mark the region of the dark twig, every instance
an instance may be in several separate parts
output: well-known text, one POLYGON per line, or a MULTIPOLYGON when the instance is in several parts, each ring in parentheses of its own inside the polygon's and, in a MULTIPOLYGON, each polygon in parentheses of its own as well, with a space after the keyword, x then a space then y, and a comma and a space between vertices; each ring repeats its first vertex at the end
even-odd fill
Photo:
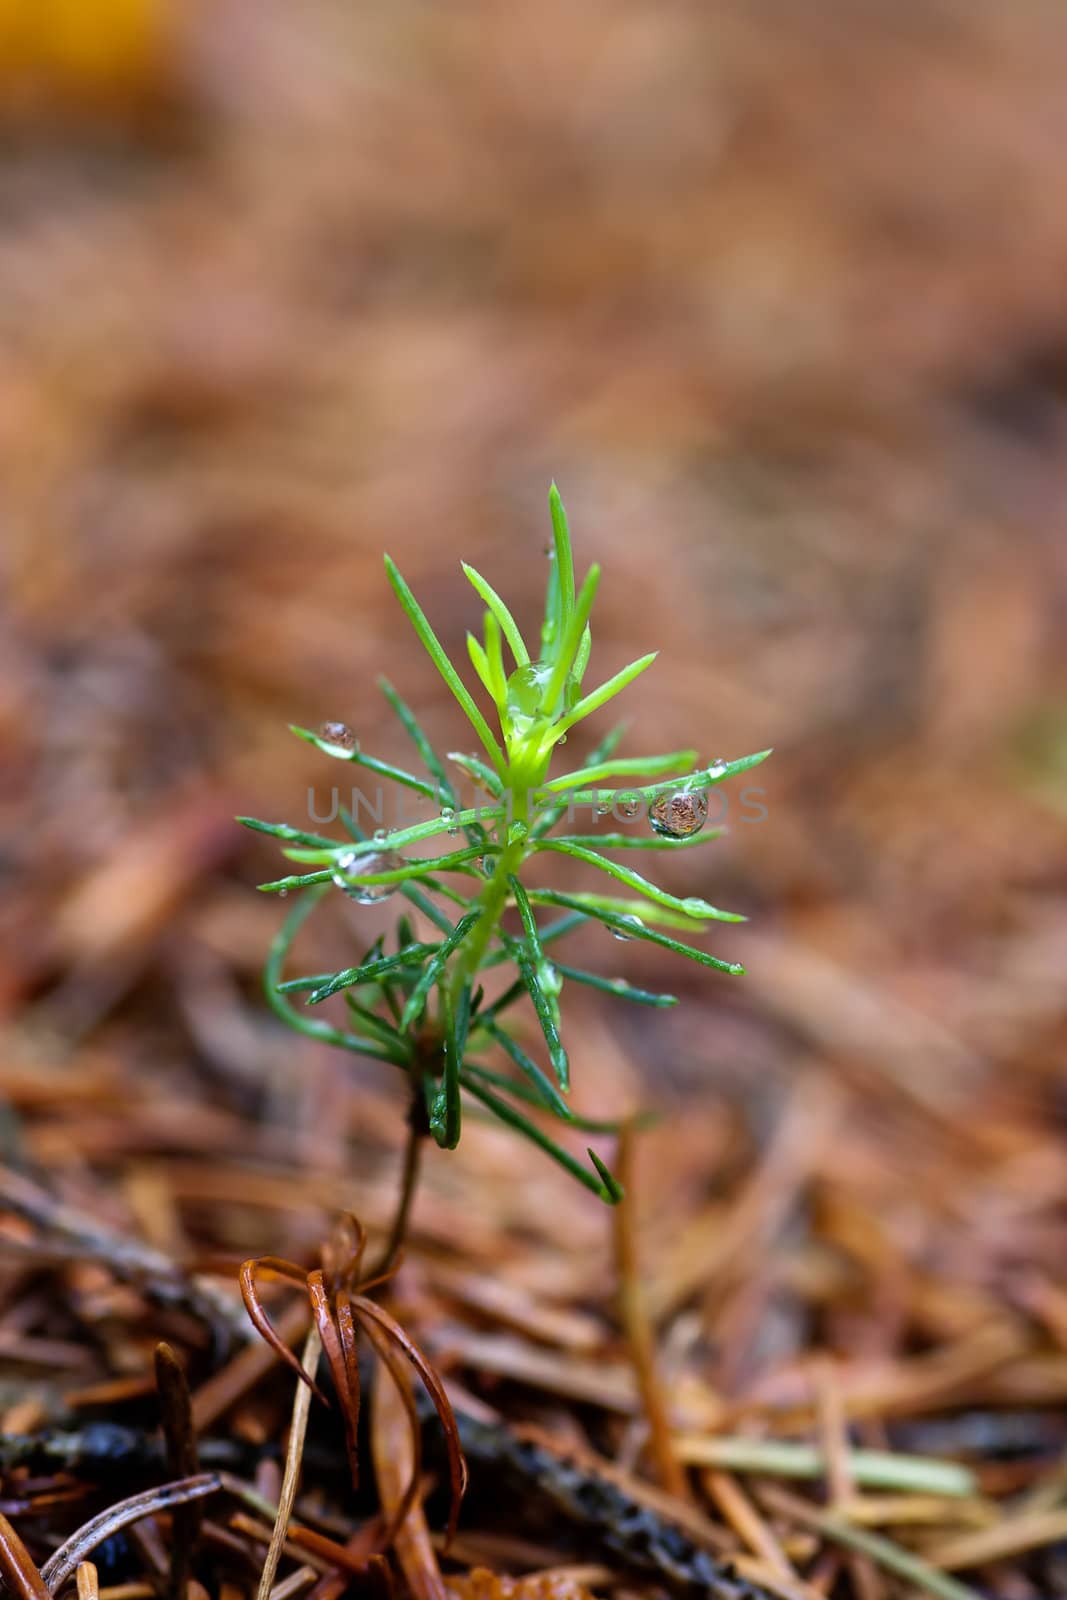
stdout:
MULTIPOLYGON (((157 1345, 154 1356, 156 1383, 159 1397, 168 1468, 176 1477, 193 1477, 200 1469, 189 1387, 184 1371, 170 1346, 162 1341, 157 1345)), ((193 1502, 174 1509, 169 1590, 172 1600, 183 1600, 191 1568, 191 1562, 202 1520, 200 1504, 193 1502)))

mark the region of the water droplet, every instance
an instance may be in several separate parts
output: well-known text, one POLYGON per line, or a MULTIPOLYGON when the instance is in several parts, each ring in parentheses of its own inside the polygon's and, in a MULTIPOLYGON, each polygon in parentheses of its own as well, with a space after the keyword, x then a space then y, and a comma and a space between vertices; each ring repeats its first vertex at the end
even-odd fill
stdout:
POLYGON ((487 875, 491 876, 496 868, 497 860, 496 856, 490 853, 486 853, 480 859, 479 864, 483 872, 487 875))
POLYGON ((447 823, 447 835, 450 837, 456 837, 459 831, 458 825, 454 823, 456 813, 455 808, 449 805, 443 805, 440 812, 441 819, 447 823))
POLYGON ((379 845, 384 844, 388 836, 387 831, 383 826, 375 830, 373 837, 375 843, 379 845))
POLYGON ((561 746, 567 743, 567 734, 563 733, 558 739, 557 743, 561 746))
POLYGON ((405 864, 402 857, 393 851, 362 853, 352 850, 337 857, 331 871, 333 882, 358 904, 367 905, 377 904, 390 897, 399 888, 399 881, 382 883, 369 883, 353 882, 354 878, 401 869, 405 864))
POLYGON ((707 769, 709 776, 716 778, 722 775, 729 763, 723 758, 716 757, 709 765, 707 769))
MULTIPOLYGON (((621 920, 630 927, 640 930, 644 925, 643 920, 637 915, 628 914, 623 916, 621 920)), ((613 938, 621 942, 626 942, 632 938, 633 934, 626 932, 622 928, 613 926, 609 930, 613 938)))
POLYGON ((538 983, 543 992, 552 1000, 559 995, 563 986, 563 979, 557 968, 550 961, 544 960, 537 966, 537 977, 538 983))
POLYGON ((552 664, 540 662, 531 662, 517 668, 508 678, 506 686, 506 712, 512 731, 520 736, 527 733, 539 716, 543 714, 542 698, 552 674, 552 664))
POLYGON ((616 797, 613 808, 615 817, 621 821, 630 821, 637 817, 641 811, 642 803, 640 796, 632 793, 624 793, 616 797))
POLYGON ((681 789, 658 795, 648 807, 648 819, 653 831, 667 838, 685 838, 697 833, 703 826, 707 818, 708 804, 706 796, 702 791, 693 789, 681 789))
POLYGON ((360 748, 355 732, 346 724, 338 721, 326 721, 318 729, 318 738, 326 745, 330 747, 327 753, 343 758, 348 758, 360 748))
POLYGON ((288 888, 283 888, 278 891, 279 897, 283 899, 288 897, 289 892, 288 888))

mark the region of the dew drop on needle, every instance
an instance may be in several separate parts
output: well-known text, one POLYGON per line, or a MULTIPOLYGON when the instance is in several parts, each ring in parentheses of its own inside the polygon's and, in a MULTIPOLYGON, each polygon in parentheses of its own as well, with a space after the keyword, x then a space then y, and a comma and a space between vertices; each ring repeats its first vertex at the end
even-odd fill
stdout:
POLYGON ((506 684, 506 715, 513 734, 520 737, 528 732, 542 711, 542 696, 551 678, 552 668, 549 662, 530 662, 517 668, 509 677, 506 684))
POLYGON ((648 807, 648 819, 653 831, 665 837, 678 839, 692 836, 703 827, 707 817, 708 805, 706 795, 701 791, 693 789, 681 789, 657 796, 648 807))
POLYGON ((349 851, 336 858, 331 870, 332 881, 350 898, 361 905, 373 905, 388 899, 399 887, 400 880, 382 883, 367 883, 354 880, 380 873, 398 870, 404 866, 403 858, 393 851, 369 853, 349 851))
POLYGON ((353 729, 341 721, 327 721, 322 723, 318 731, 318 737, 325 744, 331 747, 330 753, 345 756, 350 755, 358 750, 358 741, 353 729))
MULTIPOLYGON (((621 942, 625 942, 633 938, 634 934, 626 931, 620 926, 612 926, 609 930, 613 938, 621 942)), ((638 915, 627 914, 622 917, 621 921, 634 930, 643 929, 644 923, 638 915)))

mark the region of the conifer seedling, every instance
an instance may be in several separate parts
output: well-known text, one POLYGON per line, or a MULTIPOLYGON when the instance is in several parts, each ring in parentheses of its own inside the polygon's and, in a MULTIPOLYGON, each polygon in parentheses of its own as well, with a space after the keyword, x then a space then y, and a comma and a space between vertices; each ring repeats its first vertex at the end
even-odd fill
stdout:
POLYGON ((295 1030, 345 1050, 393 1064, 405 1074, 410 1088, 409 1139, 402 1200, 386 1256, 393 1256, 404 1234, 421 1148, 428 1137, 447 1150, 459 1143, 465 1100, 472 1101, 538 1146, 604 1201, 614 1204, 622 1192, 601 1157, 591 1148, 588 1167, 546 1132, 546 1118, 596 1134, 617 1132, 616 1120, 590 1121, 570 1109, 571 1066, 564 1042, 561 999, 566 984, 587 985, 627 1004, 666 1008, 676 1000, 556 959, 566 934, 595 921, 619 939, 644 940, 717 972, 738 976, 744 968, 677 935, 702 936, 708 924, 744 920, 697 897, 677 897, 625 863, 633 851, 664 853, 707 842, 722 830, 705 828, 709 789, 762 763, 770 751, 702 766, 691 748, 648 757, 617 756, 622 729, 611 731, 581 766, 553 772, 568 733, 609 703, 654 662, 654 652, 640 657, 591 689, 585 687, 591 658, 590 617, 601 571, 594 564, 578 586, 563 503, 554 484, 549 495, 553 540, 540 638, 526 641, 502 598, 482 575, 465 564, 463 570, 484 607, 481 637, 466 636, 470 664, 493 710, 488 720, 392 560, 385 556, 386 575, 417 636, 473 729, 480 753, 439 755, 409 707, 384 678, 379 685, 414 747, 423 771, 411 773, 365 753, 346 723, 292 730, 326 755, 411 791, 435 812, 424 821, 367 835, 350 811, 338 811, 348 837, 337 840, 291 826, 240 818, 246 826, 276 836, 299 871, 260 886, 266 893, 301 894, 274 941, 264 977, 270 1006, 295 1030), (324 896, 335 892, 368 906, 395 894, 421 915, 427 931, 418 935, 408 914, 399 917, 391 950, 379 937, 355 964, 342 970, 286 978, 284 973, 296 933, 324 896), (561 888, 534 887, 526 881, 529 863, 543 856, 560 857, 561 888), (566 870, 571 862, 599 871, 606 880, 603 893, 568 888, 566 870), (534 1054, 521 1041, 515 1017, 528 1001, 543 1042, 534 1054), (345 1026, 324 1019, 319 1009, 337 995, 348 1012, 345 1026), (478 787, 479 804, 461 807, 457 786, 464 778, 478 787), (488 1000, 484 977, 502 967, 506 976, 488 1000), (586 831, 560 831, 584 814, 586 831))

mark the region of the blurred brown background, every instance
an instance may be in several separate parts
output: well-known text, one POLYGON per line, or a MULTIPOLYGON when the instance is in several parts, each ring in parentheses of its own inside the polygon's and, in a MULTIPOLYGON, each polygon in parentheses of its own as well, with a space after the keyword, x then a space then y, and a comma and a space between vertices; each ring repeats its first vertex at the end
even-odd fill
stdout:
MULTIPOLYGON (((578 1103, 591 1112, 627 1098, 707 1108, 687 1164, 677 1123, 648 1138, 649 1206, 687 1214, 771 1149, 790 1179, 782 1213, 752 1207, 724 1248, 718 1333, 759 1323, 769 1288, 733 1281, 753 1236, 790 1272, 810 1230, 853 1259, 859 1288, 838 1331, 887 1338, 887 1293, 915 1339, 953 1335, 1056 1276, 1053 1224, 1063 1216, 1067 758, 1063 616, 1067 587, 1067 19, 1058 0, 703 4, 366 5, 340 0, 24 4, 0 3, 0 319, 4 342, 0 858, 6 1155, 174 1246, 281 1247, 317 1238, 335 1194, 383 1216, 398 1129, 390 1081, 282 1034, 263 1013, 256 976, 282 909, 250 887, 276 869, 273 849, 231 825, 237 810, 300 822, 308 783, 335 779, 284 727, 344 717, 372 751, 403 755, 372 680, 385 669, 449 749, 470 741, 389 595, 379 555, 388 548, 455 651, 478 608, 458 565, 474 561, 531 622, 539 603, 551 476, 566 498, 580 564, 605 563, 592 670, 600 678, 649 647, 661 658, 627 697, 634 751, 696 743, 707 759, 776 746, 761 774, 768 818, 671 865, 674 881, 753 917, 708 944, 749 965, 747 980, 716 979, 589 935, 588 964, 672 986, 686 1003, 663 1017, 619 1013, 580 993, 569 1012, 578 1103), (231 1223, 197 1209, 237 1148, 262 1171, 304 1173, 263 1221, 247 1173, 230 1184, 247 1204, 231 1223), (884 1292, 882 1247, 966 1282, 968 1314, 884 1292), (882 1245, 839 1223, 838 1178, 882 1245), (779 1227, 800 1192, 823 1202, 791 1231, 779 1227)), ((436 1159, 421 1226, 442 1240, 488 1170, 504 1215, 552 1233, 527 1197, 543 1193, 601 1238, 602 1213, 536 1157, 476 1128, 455 1157, 436 1159), (519 1161, 529 1189, 500 1198, 519 1161)), ((338 913, 322 953, 352 950, 353 923, 338 913)))

